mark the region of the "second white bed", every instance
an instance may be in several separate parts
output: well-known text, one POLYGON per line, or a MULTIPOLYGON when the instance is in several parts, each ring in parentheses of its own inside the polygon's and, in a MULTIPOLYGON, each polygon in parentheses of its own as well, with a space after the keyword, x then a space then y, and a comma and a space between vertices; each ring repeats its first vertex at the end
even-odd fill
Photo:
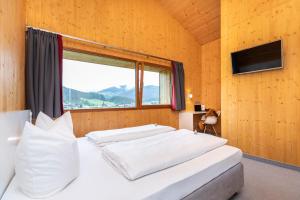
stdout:
MULTIPOLYGON (((129 199, 133 200, 148 199, 170 199, 174 200, 183 198, 198 188, 202 186, 221 174, 241 161, 242 154, 239 149, 227 145, 220 147, 194 159, 167 169, 152 174, 133 181, 128 180, 113 169, 102 157, 101 150, 88 141, 86 138, 79 139, 80 163, 80 176, 64 190, 47 200, 63 200, 67 199, 78 200, 87 199, 92 200, 107 199, 112 200, 129 199)), ((20 192, 16 185, 15 179, 13 179, 2 200, 10 200, 14 199, 23 200, 28 200, 30 199, 20 192)))

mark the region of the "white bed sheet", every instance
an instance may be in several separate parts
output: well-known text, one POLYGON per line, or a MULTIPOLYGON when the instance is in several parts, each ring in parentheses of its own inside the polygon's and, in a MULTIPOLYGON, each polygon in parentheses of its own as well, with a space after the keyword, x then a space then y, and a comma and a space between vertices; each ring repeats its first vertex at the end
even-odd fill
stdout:
MULTIPOLYGON (((65 200, 69 199, 76 200, 81 200, 85 199, 92 200, 121 200, 128 199, 132 200, 149 199, 156 199, 154 200, 167 199, 172 200, 181 199, 219 175, 240 162, 242 155, 241 151, 237 148, 225 145, 187 162, 175 166, 138 179, 134 181, 130 181, 121 175, 102 158, 101 149, 95 146, 85 138, 79 139, 80 162, 80 176, 62 191, 46 200, 65 200)), ((14 178, 1 200, 31 200, 20 192, 16 184, 16 181, 14 178)))

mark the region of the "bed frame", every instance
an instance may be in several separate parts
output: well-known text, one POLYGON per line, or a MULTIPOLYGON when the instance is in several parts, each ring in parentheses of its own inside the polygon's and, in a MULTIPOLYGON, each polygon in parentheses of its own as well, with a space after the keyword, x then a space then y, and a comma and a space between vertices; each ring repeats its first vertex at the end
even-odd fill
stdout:
POLYGON ((182 199, 185 200, 227 200, 231 198, 232 196, 240 191, 244 184, 244 180, 243 165, 239 163, 212 180, 203 186, 199 188, 184 198, 182 199))

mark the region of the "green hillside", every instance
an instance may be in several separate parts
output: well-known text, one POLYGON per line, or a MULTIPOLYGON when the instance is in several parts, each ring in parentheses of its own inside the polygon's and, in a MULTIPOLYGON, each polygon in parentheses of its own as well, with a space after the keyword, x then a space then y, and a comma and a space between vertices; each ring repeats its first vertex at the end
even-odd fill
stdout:
MULTIPOLYGON (((66 109, 87 108, 96 108, 103 107, 101 108, 122 107, 135 107, 135 88, 127 89, 126 86, 121 86, 119 87, 113 87, 107 88, 97 92, 85 92, 65 87, 63 87, 64 106, 66 109)), ((159 102, 159 87, 157 86, 150 85, 144 87, 143 92, 143 102, 150 104, 154 102, 159 102)))

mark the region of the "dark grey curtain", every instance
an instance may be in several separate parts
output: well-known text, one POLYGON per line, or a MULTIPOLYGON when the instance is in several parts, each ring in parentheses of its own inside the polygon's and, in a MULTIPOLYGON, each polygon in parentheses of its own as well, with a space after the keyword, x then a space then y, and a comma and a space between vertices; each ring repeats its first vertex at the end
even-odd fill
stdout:
POLYGON ((61 67, 61 54, 62 48, 60 45, 59 36, 55 34, 29 28, 26 33, 26 105, 29 110, 30 108, 35 119, 40 111, 41 111, 49 116, 54 118, 59 117, 62 113, 61 78, 62 80, 61 67))
POLYGON ((172 82, 172 99, 171 103, 172 109, 178 111, 185 110, 186 106, 185 99, 185 81, 184 72, 183 63, 172 61, 172 71, 173 75, 172 82))

